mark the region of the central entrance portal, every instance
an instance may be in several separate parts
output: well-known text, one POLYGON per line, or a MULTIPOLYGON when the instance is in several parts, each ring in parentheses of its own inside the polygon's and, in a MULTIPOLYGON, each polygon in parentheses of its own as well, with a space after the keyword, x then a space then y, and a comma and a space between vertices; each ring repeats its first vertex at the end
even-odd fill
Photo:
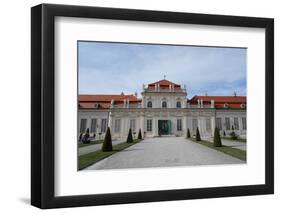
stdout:
POLYGON ((171 133, 171 120, 158 120, 158 134, 161 135, 170 135, 171 133))

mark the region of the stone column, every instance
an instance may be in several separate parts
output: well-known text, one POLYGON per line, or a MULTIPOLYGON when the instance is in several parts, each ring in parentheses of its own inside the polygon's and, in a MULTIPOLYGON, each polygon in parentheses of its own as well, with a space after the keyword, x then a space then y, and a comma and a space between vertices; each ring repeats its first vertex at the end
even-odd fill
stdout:
POLYGON ((187 119, 185 115, 182 117, 182 128, 183 136, 186 136, 187 132, 187 119))
POLYGON ((121 117, 121 126, 120 131, 121 129, 121 135, 124 137, 128 136, 127 135, 127 127, 126 129, 127 123, 127 117, 123 117, 122 119, 121 117))
POLYGON ((211 120, 211 136, 213 136, 215 127, 215 117, 214 116, 210 118, 211 120))
POLYGON ((243 128, 242 117, 238 117, 239 133, 239 135, 241 135, 243 130, 243 128))
POLYGON ((201 122, 200 126, 201 124, 201 132, 200 132, 202 136, 205 136, 206 133, 205 128, 205 117, 200 117, 201 122))
POLYGON ((157 130, 157 124, 156 126, 157 119, 155 118, 152 119, 153 123, 152 121, 153 124, 152 125, 153 130, 152 128, 153 134, 153 136, 157 136, 158 135, 157 130))
POLYGON ((110 110, 108 117, 108 126, 112 132, 112 113, 110 110))

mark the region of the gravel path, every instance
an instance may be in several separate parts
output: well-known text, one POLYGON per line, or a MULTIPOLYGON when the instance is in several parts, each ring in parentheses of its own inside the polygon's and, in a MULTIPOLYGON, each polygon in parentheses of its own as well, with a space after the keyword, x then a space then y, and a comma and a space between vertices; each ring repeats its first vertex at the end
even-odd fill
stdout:
POLYGON ((137 144, 130 147, 107 158, 85 169, 91 170, 94 169, 110 169, 133 168, 164 167, 175 166, 204 165, 227 164, 235 164, 246 163, 238 159, 196 143, 186 139, 182 137, 160 137, 158 138, 152 138, 146 139, 137 144))

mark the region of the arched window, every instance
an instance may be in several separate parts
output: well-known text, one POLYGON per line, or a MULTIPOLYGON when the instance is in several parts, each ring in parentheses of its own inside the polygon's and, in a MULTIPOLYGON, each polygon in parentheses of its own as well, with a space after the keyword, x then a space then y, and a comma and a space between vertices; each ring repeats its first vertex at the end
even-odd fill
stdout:
POLYGON ((167 103, 168 102, 164 101, 162 103, 162 108, 167 108, 167 103))
POLYGON ((148 101, 147 106, 148 108, 152 108, 152 102, 150 101, 148 101))
POLYGON ((181 108, 181 102, 179 101, 177 101, 176 106, 176 108, 181 108))

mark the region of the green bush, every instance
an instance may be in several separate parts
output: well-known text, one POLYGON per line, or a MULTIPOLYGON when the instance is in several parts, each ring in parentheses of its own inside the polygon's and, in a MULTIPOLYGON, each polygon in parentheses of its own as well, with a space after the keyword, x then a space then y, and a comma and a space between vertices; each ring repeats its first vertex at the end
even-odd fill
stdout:
POLYGON ((139 129, 138 135, 138 139, 141 140, 142 140, 142 136, 141 129, 139 129))
POLYGON ((189 127, 187 130, 187 138, 190 138, 191 137, 189 127))
POLYGON ((201 136, 200 135, 199 128, 197 126, 196 133, 196 141, 201 141, 201 136))
POLYGON ((112 141, 111 136, 110 129, 108 126, 106 133, 103 143, 102 147, 102 151, 105 152, 109 152, 113 150, 112 145, 112 141))
POLYGON ((225 131, 223 131, 223 135, 225 138, 226 135, 225 131))
POLYGON ((220 135, 219 130, 218 128, 215 128, 214 135, 214 141, 213 145, 216 147, 222 147, 221 139, 220 135))
POLYGON ((129 143, 133 143, 133 138, 131 129, 130 127, 127 139, 127 141, 125 142, 129 143))

